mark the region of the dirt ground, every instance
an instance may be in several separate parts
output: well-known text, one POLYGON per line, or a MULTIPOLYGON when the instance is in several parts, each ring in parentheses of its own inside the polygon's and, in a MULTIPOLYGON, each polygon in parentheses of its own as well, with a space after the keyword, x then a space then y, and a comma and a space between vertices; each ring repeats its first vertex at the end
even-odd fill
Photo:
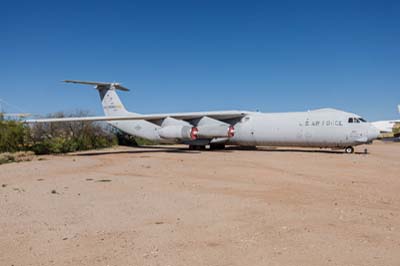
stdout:
MULTIPOLYGON (((189 151, 180 147, 138 148, 119 148, 60 156, 48 156, 29 162, 0 165, 0 266, 37 265, 154 265, 172 266, 205 265, 215 266, 236 265, 374 265, 400 265, 400 144, 378 142, 368 147, 370 154, 347 154, 314 150, 286 149, 254 151, 244 150, 208 151, 189 151)), ((358 147, 359 152, 366 147, 358 147)))

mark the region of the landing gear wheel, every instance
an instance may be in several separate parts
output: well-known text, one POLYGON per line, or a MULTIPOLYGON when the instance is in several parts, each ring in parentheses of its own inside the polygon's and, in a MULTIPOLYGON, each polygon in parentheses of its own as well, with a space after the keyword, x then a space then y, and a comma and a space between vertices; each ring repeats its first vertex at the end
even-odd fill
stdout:
POLYGON ((225 145, 223 144, 210 144, 210 150, 221 150, 225 149, 225 145))
POLYGON ((354 153, 354 148, 351 146, 349 146, 345 148, 345 153, 350 154, 354 153))
POLYGON ((189 145, 189 150, 205 150, 206 148, 206 146, 202 145, 189 145))

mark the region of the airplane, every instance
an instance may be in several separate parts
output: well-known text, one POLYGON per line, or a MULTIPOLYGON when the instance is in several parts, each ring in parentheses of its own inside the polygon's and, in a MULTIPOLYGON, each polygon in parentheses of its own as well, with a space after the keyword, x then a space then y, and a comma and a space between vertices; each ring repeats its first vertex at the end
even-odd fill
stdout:
POLYGON ((53 118, 25 120, 29 123, 46 123, 84 121, 105 121, 114 127, 128 134, 156 142, 169 144, 178 143, 189 145, 189 149, 196 150, 204 150, 208 145, 210 150, 224 149, 226 145, 253 146, 284 146, 344 149, 344 153, 354 153, 354 146, 370 143, 379 136, 379 130, 360 116, 349 112, 328 108, 303 112, 265 113, 246 111, 225 111, 149 114, 141 114, 128 112, 125 108, 115 90, 129 91, 127 88, 116 82, 99 82, 72 80, 66 80, 63 82, 76 84, 93 85, 99 92, 105 116, 53 118))
MULTIPOLYGON (((400 123, 400 120, 381 120, 383 121, 378 121, 372 122, 373 125, 380 130, 380 133, 392 133, 393 131, 393 129, 397 123, 400 123)), ((400 105, 398 105, 398 111, 400 114, 400 105)))
POLYGON ((0 111, 0 115, 7 118, 12 118, 16 119, 15 118, 19 119, 20 118, 24 118, 32 116, 30 113, 1 113, 0 111))
POLYGON ((3 105, 5 106, 9 106, 13 108, 14 109, 21 110, 19 107, 9 103, 6 101, 2 99, 0 99, 0 117, 10 119, 17 119, 29 117, 32 115, 28 113, 4 113, 6 112, 2 111, 3 109, 3 105))

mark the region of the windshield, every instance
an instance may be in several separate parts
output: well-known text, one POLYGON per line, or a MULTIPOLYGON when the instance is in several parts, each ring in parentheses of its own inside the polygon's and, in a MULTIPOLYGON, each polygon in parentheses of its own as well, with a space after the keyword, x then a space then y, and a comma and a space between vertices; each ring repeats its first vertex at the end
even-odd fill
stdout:
POLYGON ((348 119, 348 123, 363 123, 367 122, 366 120, 360 117, 359 118, 355 117, 351 117, 348 119))

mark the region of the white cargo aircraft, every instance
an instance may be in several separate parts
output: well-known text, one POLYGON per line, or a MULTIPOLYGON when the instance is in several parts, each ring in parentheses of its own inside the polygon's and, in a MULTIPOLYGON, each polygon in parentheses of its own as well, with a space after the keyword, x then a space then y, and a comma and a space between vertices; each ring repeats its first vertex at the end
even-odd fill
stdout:
POLYGON ((271 113, 264 113, 244 111, 226 111, 154 114, 139 114, 126 111, 115 90, 129 91, 118 83, 93 82, 70 80, 64 82, 81 84, 94 85, 99 92, 105 115, 106 116, 38 119, 26 121, 39 123, 85 121, 105 121, 126 133, 160 143, 181 143, 189 145, 189 149, 205 149, 207 144, 212 149, 224 149, 225 145, 258 146, 289 146, 343 149, 347 153, 354 153, 353 146, 370 143, 379 136, 379 130, 359 116, 355 114, 329 108, 303 112, 271 113))
POLYGON ((0 115, 6 118, 17 119, 29 117, 32 115, 28 113, 0 113, 0 115))
MULTIPOLYGON (((378 121, 372 122, 372 125, 379 129, 380 133, 392 133, 393 131, 394 126, 398 123, 400 123, 400 120, 384 120, 382 121, 378 121)), ((398 111, 400 114, 400 105, 398 105, 398 111)))

